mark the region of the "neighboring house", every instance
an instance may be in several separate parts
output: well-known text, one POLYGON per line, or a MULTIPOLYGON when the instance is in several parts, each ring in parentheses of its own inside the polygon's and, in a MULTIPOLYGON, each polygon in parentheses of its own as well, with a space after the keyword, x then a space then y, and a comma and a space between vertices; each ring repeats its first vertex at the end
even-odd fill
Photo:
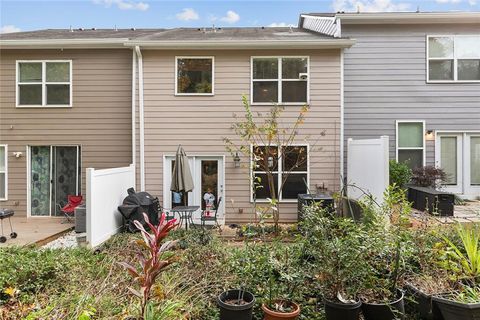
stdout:
POLYGON ((0 174, 0 207, 13 208, 18 216, 61 216, 57 203, 66 201, 66 194, 85 193, 85 171, 87 167, 104 168, 126 166, 132 162, 131 133, 131 111, 132 55, 131 50, 123 46, 123 42, 128 36, 119 32, 117 36, 125 39, 105 39, 105 33, 88 31, 69 33, 51 30, 0 35, 0 146, 0 173, 3 168, 7 174, 0 174), (87 36, 95 32, 95 37, 87 36))
POLYGON ((347 37, 356 40, 355 46, 344 50, 343 64, 344 70, 344 138, 373 138, 385 135, 390 136, 390 158, 400 161, 408 160, 411 167, 434 165, 442 168, 447 172, 449 179, 444 188, 467 198, 478 198, 480 194, 480 12, 452 12, 448 13, 363 13, 307 14, 301 16, 299 26, 324 34, 347 37))
MULTIPOLYGON (((178 196, 169 192, 172 164, 177 147, 181 143, 190 158, 191 169, 196 187, 188 196, 188 204, 201 206, 204 193, 210 190, 216 198, 223 197, 220 213, 228 222, 247 222, 252 220, 250 173, 247 168, 236 168, 232 156, 226 151, 222 137, 234 137, 231 128, 233 113, 243 113, 242 95, 247 95, 254 111, 266 112, 273 102, 285 105, 285 121, 291 121, 305 103, 310 104, 310 111, 297 139, 298 150, 308 151, 308 162, 285 186, 281 197, 282 221, 296 221, 296 194, 308 192, 302 180, 306 180, 312 192, 324 187, 331 191, 338 191, 340 182, 341 118, 341 50, 355 43, 351 40, 293 28, 219 28, 215 29, 129 30, 50 30, 20 33, 0 36, 1 60, 1 144, 9 145, 6 152, 8 201, 0 205, 17 208, 20 214, 31 214, 39 193, 44 215, 58 198, 54 192, 63 187, 54 176, 57 171, 70 172, 67 181, 84 182, 85 167, 105 168, 126 165, 133 161, 137 169, 137 187, 161 198, 164 207, 170 208, 178 196), (73 146, 81 158, 74 157, 72 148, 68 150, 63 145, 73 146), (316 148, 312 148, 304 141, 308 135, 316 148), (20 104, 34 104, 39 106, 17 106, 16 97, 20 104), (76 178, 72 178, 73 167, 78 168, 76 178), (23 152, 23 156, 16 158, 12 152, 23 152), (53 103, 62 104, 60 108, 48 106, 53 103)), ((63 189, 63 194, 73 192, 72 182, 71 186, 63 189)), ((250 159, 242 158, 241 163, 247 165, 250 159)), ((258 194, 259 199, 267 196, 258 194)))

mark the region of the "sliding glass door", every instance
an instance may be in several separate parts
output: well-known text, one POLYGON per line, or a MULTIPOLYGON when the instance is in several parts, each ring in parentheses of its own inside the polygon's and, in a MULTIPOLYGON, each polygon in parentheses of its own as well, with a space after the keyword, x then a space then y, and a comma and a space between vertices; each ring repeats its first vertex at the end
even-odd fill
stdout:
POLYGON ((73 195, 80 194, 81 186, 81 179, 80 146, 31 146, 29 152, 29 169, 30 182, 29 203, 31 216, 61 216, 60 207, 67 203, 67 195, 73 195))

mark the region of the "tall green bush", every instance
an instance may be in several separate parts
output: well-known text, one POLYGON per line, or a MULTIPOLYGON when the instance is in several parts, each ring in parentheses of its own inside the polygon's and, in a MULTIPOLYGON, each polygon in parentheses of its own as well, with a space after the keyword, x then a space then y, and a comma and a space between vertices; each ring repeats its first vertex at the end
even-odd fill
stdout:
POLYGON ((389 160, 389 185, 395 185, 400 188, 404 188, 410 181, 412 177, 412 171, 406 162, 398 162, 395 160, 389 160))

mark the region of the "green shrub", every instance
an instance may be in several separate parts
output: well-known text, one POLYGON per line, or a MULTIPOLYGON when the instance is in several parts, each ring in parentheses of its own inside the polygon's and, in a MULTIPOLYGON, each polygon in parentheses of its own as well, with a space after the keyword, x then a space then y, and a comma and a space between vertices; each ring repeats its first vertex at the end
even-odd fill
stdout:
POLYGON ((411 170, 406 162, 398 162, 395 160, 390 160, 389 163, 389 184, 391 185, 395 184, 396 186, 400 188, 404 188, 407 183, 409 183, 412 177, 412 170, 411 170))
MULTIPOLYGON (((68 266, 62 263, 57 252, 50 250, 40 250, 30 247, 12 247, 10 248, 0 249, 0 281, 0 288, 3 293, 5 288, 12 287, 19 291, 22 295, 35 293, 41 291, 55 281, 60 272, 67 272, 68 266)), ((9 298, 5 296, 0 297, 4 299, 9 298)))

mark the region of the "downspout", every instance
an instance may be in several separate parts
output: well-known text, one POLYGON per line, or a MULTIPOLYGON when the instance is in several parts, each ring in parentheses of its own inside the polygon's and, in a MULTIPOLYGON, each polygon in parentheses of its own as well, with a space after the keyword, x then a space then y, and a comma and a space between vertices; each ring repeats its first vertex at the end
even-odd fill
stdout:
MULTIPOLYGON (((345 183, 344 168, 345 165, 344 160, 345 162, 344 156, 345 152, 344 147, 345 149, 344 142, 344 102, 344 49, 342 47, 340 57, 340 76, 341 80, 340 95, 340 181, 340 186, 342 191, 345 183)), ((341 33, 341 19, 337 18, 337 30, 336 35, 341 38, 342 34, 341 33)))
MULTIPOLYGON (((137 60, 136 51, 132 49, 132 91, 131 96, 132 102, 131 109, 132 125, 131 123, 132 129, 132 163, 134 167, 135 168, 136 166, 136 64, 136 58, 137 60)), ((134 179, 134 186, 136 186, 136 170, 135 170, 134 179)))
POLYGON ((138 58, 138 79, 139 101, 139 116, 140 154, 140 190, 145 192, 145 172, 144 149, 144 101, 143 78, 143 59, 141 51, 139 46, 135 46, 135 50, 138 58))
POLYGON ((340 90, 340 181, 340 188, 343 189, 345 180, 344 173, 344 151, 345 153, 344 146, 344 49, 341 49, 340 60, 341 67, 340 70, 341 85, 340 90))

